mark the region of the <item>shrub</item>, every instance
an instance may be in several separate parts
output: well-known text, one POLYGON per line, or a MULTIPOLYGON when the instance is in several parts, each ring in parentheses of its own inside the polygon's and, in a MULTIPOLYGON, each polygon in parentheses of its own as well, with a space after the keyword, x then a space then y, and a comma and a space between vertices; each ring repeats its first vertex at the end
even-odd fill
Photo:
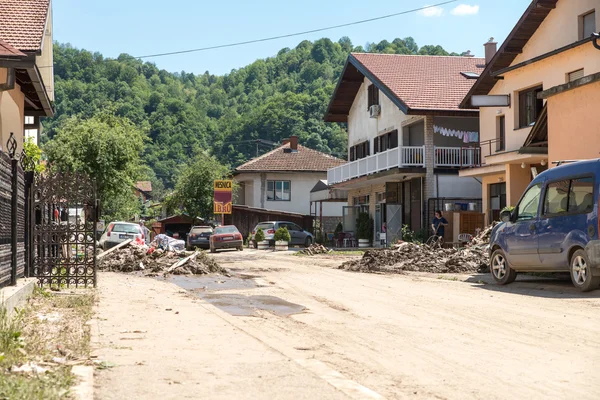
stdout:
POLYGON ((374 223, 372 218, 370 218, 369 214, 365 212, 361 212, 358 216, 357 221, 357 235, 358 239, 372 240, 373 236, 373 231, 374 223))
POLYGON ((259 228, 256 233, 255 236, 255 240, 257 243, 265 240, 265 236, 263 231, 262 228, 259 228))
POLYGON ((334 231, 334 236, 337 237, 339 233, 343 232, 343 226, 341 222, 339 222, 336 227, 334 231))
POLYGON ((291 237, 287 228, 285 227, 281 227, 279 228, 278 228, 274 235, 274 240, 277 241, 282 241, 289 242, 291 241, 291 237))
POLYGON ((416 240, 416 236, 414 231, 412 231, 408 225, 404 224, 401 231, 402 235, 402 240, 405 242, 415 242, 416 240))

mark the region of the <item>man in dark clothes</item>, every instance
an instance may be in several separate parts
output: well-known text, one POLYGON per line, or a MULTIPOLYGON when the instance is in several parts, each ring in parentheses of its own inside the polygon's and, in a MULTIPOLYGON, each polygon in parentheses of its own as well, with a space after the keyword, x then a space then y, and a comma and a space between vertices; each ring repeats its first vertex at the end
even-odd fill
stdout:
POLYGON ((443 243, 444 240, 445 228, 448 224, 448 221, 442 216, 442 212, 439 210, 435 211, 435 216, 432 222, 432 228, 434 232, 434 235, 441 237, 443 243))

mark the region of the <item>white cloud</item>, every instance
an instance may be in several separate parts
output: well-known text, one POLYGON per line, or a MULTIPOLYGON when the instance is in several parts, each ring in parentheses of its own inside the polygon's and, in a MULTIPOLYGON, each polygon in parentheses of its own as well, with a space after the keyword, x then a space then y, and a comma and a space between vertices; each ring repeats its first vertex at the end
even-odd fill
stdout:
POLYGON ((419 15, 426 17, 438 17, 442 16, 444 12, 443 8, 436 6, 432 7, 431 7, 423 9, 419 11, 418 12, 419 15))
POLYGON ((451 14, 457 16, 463 16, 474 15, 478 14, 479 9, 479 5, 473 5, 461 4, 451 10, 451 14))

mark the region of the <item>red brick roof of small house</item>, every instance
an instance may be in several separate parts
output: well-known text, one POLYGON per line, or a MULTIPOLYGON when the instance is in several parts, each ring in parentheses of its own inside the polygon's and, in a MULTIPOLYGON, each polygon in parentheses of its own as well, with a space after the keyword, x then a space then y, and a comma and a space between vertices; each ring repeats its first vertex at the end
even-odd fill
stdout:
POLYGON ((0 57, 13 59, 14 58, 22 58, 27 56, 6 42, 4 40, 0 39, 0 57))
POLYGON ((485 59, 465 56, 441 56, 351 53, 337 87, 328 108, 325 121, 345 122, 353 102, 363 82, 365 76, 406 114, 422 115, 434 112, 443 113, 465 114, 470 110, 460 110, 459 105, 477 79, 470 79, 462 74, 470 72, 478 75, 485 69, 485 59))
POLYGON ((324 153, 299 145, 297 145, 297 151, 292 151, 292 143, 286 143, 276 149, 255 158, 236 168, 235 173, 248 172, 265 172, 269 171, 276 172, 326 172, 327 170, 346 163, 346 161, 324 153))
POLYGON ((0 37, 18 50, 25 52, 37 52, 41 50, 42 46, 42 41, 48 18, 50 0, 0 0, 0 37))
POLYGON ((136 188, 137 189, 142 192, 148 193, 152 192, 152 183, 149 181, 138 181, 135 186, 136 188))

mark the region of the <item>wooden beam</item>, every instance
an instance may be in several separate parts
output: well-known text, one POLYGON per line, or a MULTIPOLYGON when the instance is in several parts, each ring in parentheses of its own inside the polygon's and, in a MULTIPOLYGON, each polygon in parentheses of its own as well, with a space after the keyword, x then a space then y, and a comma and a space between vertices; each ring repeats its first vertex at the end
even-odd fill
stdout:
POLYGON ((133 240, 131 239, 127 239, 127 240, 108 250, 104 251, 104 252, 97 255, 97 259, 100 259, 109 254, 130 244, 133 240))

